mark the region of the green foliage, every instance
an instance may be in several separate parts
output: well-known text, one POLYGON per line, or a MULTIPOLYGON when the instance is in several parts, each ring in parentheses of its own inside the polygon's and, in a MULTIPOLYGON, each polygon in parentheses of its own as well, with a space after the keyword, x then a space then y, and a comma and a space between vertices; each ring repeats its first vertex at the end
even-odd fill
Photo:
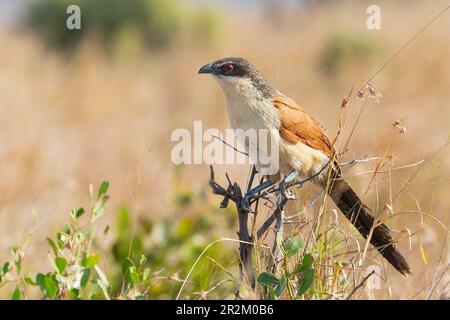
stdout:
POLYGON ((330 36, 325 46, 324 52, 321 58, 321 64, 323 68, 325 68, 328 73, 332 73, 337 72, 340 68, 345 66, 350 63, 355 64, 359 63, 360 61, 364 61, 378 53, 380 49, 374 40, 367 35, 357 34, 343 34, 337 33, 330 36))
POLYGON ((108 198, 107 191, 109 186, 108 182, 103 182, 98 191, 97 196, 93 198, 93 192, 91 187, 91 199, 90 218, 88 224, 80 227, 79 220, 85 211, 83 208, 75 209, 70 212, 71 221, 56 233, 55 239, 48 237, 47 241, 50 251, 48 255, 53 271, 45 273, 37 273, 34 279, 24 276, 21 271, 23 253, 19 246, 11 249, 15 268, 10 268, 11 262, 4 263, 0 274, 16 280, 6 280, 0 277, 0 286, 9 283, 21 283, 15 287, 12 298, 21 299, 21 292, 25 292, 28 286, 35 286, 39 288, 44 298, 51 299, 87 299, 108 298, 109 283, 99 265, 99 256, 93 252, 92 243, 95 237, 95 221, 103 215, 108 198))
POLYGON ((191 19, 191 29, 192 27, 191 33, 200 41, 197 41, 199 45, 209 44, 210 40, 214 40, 221 30, 222 18, 218 11, 210 9, 203 9, 195 14, 191 19))
MULTIPOLYGON (((209 205, 202 192, 195 192, 183 183, 181 174, 175 171, 172 199, 178 204, 174 207, 176 218, 167 216, 155 219, 152 215, 133 213, 125 206, 121 207, 116 216, 112 240, 106 247, 101 247, 101 237, 108 233, 109 227, 104 228, 102 233, 97 232, 97 223, 107 212, 109 183, 104 181, 95 192, 93 186, 89 188, 90 202, 89 209, 75 208, 69 212, 68 222, 59 229, 54 236, 46 238, 50 269, 40 269, 29 275, 22 272, 24 255, 20 244, 11 249, 12 259, 0 265, 0 288, 9 287, 8 296, 12 299, 27 299, 32 286, 44 299, 174 299, 181 293, 180 298, 234 298, 237 283, 244 292, 248 288, 238 279, 239 267, 235 246, 228 248, 215 232, 226 224, 227 214, 235 218, 237 213, 231 210, 213 217, 214 207, 209 205), (186 194, 190 194, 189 201, 176 201, 186 194)), ((277 268, 270 267, 271 255, 266 251, 255 251, 254 266, 258 266, 259 274, 257 278, 258 291, 263 299, 309 299, 322 288, 314 264, 315 256, 320 261, 320 251, 309 251, 315 247, 308 247, 301 236, 296 235, 285 239, 280 238, 279 249, 281 260, 277 268)), ((321 244, 321 240, 316 243, 324 248, 321 244)))
POLYGON ((262 272, 258 277, 258 279, 257 279, 260 284, 267 286, 272 287, 276 286, 279 282, 279 280, 276 276, 272 274, 267 272, 262 272))
POLYGON ((12 298, 12 300, 20 300, 21 297, 20 288, 19 286, 16 286, 16 288, 13 293, 12 298))
MULTIPOLYGON (((69 211, 70 222, 64 225, 54 236, 46 238, 49 250, 48 257, 52 270, 48 272, 36 272, 33 276, 23 275, 22 270, 23 254, 19 245, 11 249, 12 260, 0 265, 0 287, 11 285, 11 299, 27 298, 27 292, 30 287, 36 287, 45 299, 138 299, 175 298, 185 278, 197 259, 212 240, 214 235, 211 231, 218 227, 212 220, 204 217, 179 217, 175 223, 169 219, 155 221, 141 217, 137 223, 133 220, 135 216, 124 207, 119 210, 116 221, 116 236, 109 252, 98 247, 101 234, 97 233, 96 223, 106 212, 109 183, 104 181, 95 193, 92 186, 89 191, 91 200, 90 209, 79 208, 69 211), (108 266, 106 275, 101 266, 108 266)), ((225 297, 232 294, 233 286, 221 285, 211 290, 216 283, 225 283, 227 274, 218 270, 226 270, 229 264, 236 264, 234 252, 217 243, 208 250, 197 263, 185 286, 187 295, 197 296, 225 297)), ((178 210, 191 210, 199 197, 193 197, 192 201, 180 203, 178 210)))
MULTIPOLYGON (((122 278, 126 278, 126 288, 141 283, 150 282, 150 269, 143 267, 146 265, 151 267, 153 277, 160 280, 152 286, 147 286, 146 295, 153 298, 174 298, 178 292, 185 277, 197 258, 208 244, 208 239, 201 234, 207 235, 214 228, 213 223, 204 217, 184 217, 175 222, 167 218, 157 222, 142 218, 134 230, 131 225, 128 210, 122 208, 118 216, 118 237, 113 246, 113 255, 117 264, 121 263, 121 273, 116 276, 115 281, 119 284, 122 278)), ((214 281, 219 281, 216 277, 214 271, 215 267, 206 257, 216 257, 220 256, 220 260, 232 262, 235 258, 233 252, 226 250, 222 245, 218 244, 208 250, 208 256, 200 259, 190 281, 193 283, 191 290, 196 292, 208 289, 214 281)))
POLYGON ((31 30, 36 31, 49 46, 70 51, 89 35, 94 35, 108 47, 124 46, 128 48, 140 46, 132 43, 141 42, 146 46, 154 48, 164 48, 173 43, 179 33, 188 26, 200 34, 205 42, 212 38, 217 28, 219 18, 216 12, 207 9, 201 10, 192 15, 186 15, 186 11, 179 0, 126 0, 39 0, 28 3, 27 18, 27 24, 31 30), (81 30, 68 30, 66 26, 66 20, 69 16, 66 12, 68 5, 78 5, 81 10, 81 30))
POLYGON ((257 280, 259 284, 263 286, 263 291, 262 298, 265 299, 282 298, 287 288, 291 299, 300 299, 312 288, 315 277, 315 271, 313 266, 314 258, 309 252, 302 255, 300 261, 296 263, 294 268, 290 271, 289 265, 288 261, 292 260, 296 261, 294 256, 300 253, 300 249, 304 246, 304 241, 302 237, 294 236, 283 241, 284 261, 284 267, 282 268, 280 277, 268 272, 263 272, 259 275, 257 280))
POLYGON ((286 239, 283 243, 283 247, 285 251, 286 257, 290 257, 298 253, 300 249, 304 245, 304 241, 302 237, 296 236, 298 237, 293 237, 286 239))
MULTIPOLYGON (((109 227, 103 228, 103 232, 97 232, 97 223, 107 212, 109 182, 103 182, 96 191, 90 186, 90 209, 76 208, 69 212, 68 221, 51 237, 46 237, 50 269, 33 270, 31 275, 23 273, 24 252, 19 244, 11 249, 11 260, 0 265, 0 289, 7 286, 6 297, 13 299, 28 299, 31 287, 46 299, 175 299, 181 291, 181 298, 195 299, 202 298, 235 298, 236 286, 240 286, 242 295, 249 289, 239 278, 239 266, 235 246, 227 247, 222 239, 217 239, 216 230, 222 230, 230 215, 235 224, 236 212, 228 210, 216 215, 214 207, 209 205, 202 192, 195 192, 182 182, 182 176, 175 173, 173 198, 177 205, 173 207, 175 219, 169 215, 160 218, 131 212, 125 205, 119 209, 112 230, 114 234, 106 247, 101 247, 102 237, 108 234, 109 227), (185 194, 190 194, 189 201, 175 201, 185 194)), ((275 268, 272 264, 272 252, 255 248, 253 265, 257 271, 258 294, 264 299, 310 299, 324 296, 324 259, 340 241, 332 242, 320 236, 313 246, 297 234, 283 240, 280 236, 277 248, 281 258, 275 268)), ((338 270, 346 267, 344 262, 334 261, 336 267, 326 279, 330 279, 344 291, 352 284, 351 279, 341 277, 338 270)))
POLYGON ((298 287, 297 296, 300 296, 304 294, 311 286, 314 280, 314 276, 315 272, 312 266, 314 259, 311 254, 305 254, 303 258, 302 264, 297 267, 295 271, 295 274, 300 275, 299 279, 299 283, 298 287))
POLYGON ((77 226, 80 218, 85 212, 84 208, 74 209, 70 212, 71 220, 70 225, 65 225, 61 231, 57 232, 55 241, 50 238, 46 238, 50 248, 49 259, 54 271, 46 274, 38 273, 34 282, 29 280, 29 284, 38 286, 45 297, 51 299, 61 298, 79 299, 108 298, 107 288, 109 283, 99 266, 99 259, 98 255, 92 252, 92 242, 95 236, 95 229, 94 222, 103 215, 107 201, 109 198, 107 194, 109 183, 104 181, 99 188, 96 198, 93 195, 92 186, 90 190, 91 200, 90 216, 88 224, 82 227, 77 226))

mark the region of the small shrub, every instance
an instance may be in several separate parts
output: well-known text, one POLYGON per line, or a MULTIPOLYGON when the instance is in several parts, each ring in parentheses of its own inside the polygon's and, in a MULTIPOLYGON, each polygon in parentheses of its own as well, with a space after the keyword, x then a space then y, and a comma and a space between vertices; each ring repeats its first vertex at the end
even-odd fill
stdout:
MULTIPOLYGON (((31 276, 23 273, 24 250, 18 245, 11 249, 11 260, 0 264, 0 288, 10 288, 10 299, 30 299, 30 288, 36 287, 44 299, 136 299, 175 298, 184 282, 186 290, 182 297, 199 298, 223 298, 232 294, 233 287, 225 285, 227 273, 219 271, 237 264, 233 251, 218 243, 205 250, 215 237, 213 230, 219 228, 219 223, 205 217, 181 217, 174 221, 168 218, 156 221, 143 217, 139 218, 136 224, 128 209, 124 207, 119 210, 116 222, 116 235, 110 248, 100 248, 101 236, 109 232, 109 225, 102 232, 98 232, 96 223, 106 212, 109 183, 103 182, 96 193, 90 188, 91 205, 89 209, 77 208, 70 211, 70 221, 59 230, 54 237, 47 238, 51 271, 45 272, 36 269, 31 276), (184 281, 189 273, 189 279, 184 281)), ((189 209, 191 203, 184 203, 177 210, 189 209)))
POLYGON ((39 0, 28 3, 26 18, 26 25, 43 39, 45 43, 51 47, 70 52, 83 40, 88 36, 95 35, 108 49, 123 46, 127 48, 139 48, 141 41, 144 46, 158 49, 168 47, 173 43, 180 31, 187 26, 202 36, 203 41, 207 43, 217 29, 219 17, 215 11, 200 9, 193 14, 189 14, 181 5, 181 1, 175 0, 168 1, 162 0, 75 0, 39 0), (66 12, 67 6, 75 4, 81 8, 81 30, 68 30, 66 26, 66 20, 69 16, 66 12))
POLYGON ((379 48, 372 38, 359 34, 345 35, 337 33, 330 36, 326 43, 320 62, 321 66, 326 69, 327 72, 333 74, 349 63, 358 63, 358 61, 365 61, 379 52, 379 48))

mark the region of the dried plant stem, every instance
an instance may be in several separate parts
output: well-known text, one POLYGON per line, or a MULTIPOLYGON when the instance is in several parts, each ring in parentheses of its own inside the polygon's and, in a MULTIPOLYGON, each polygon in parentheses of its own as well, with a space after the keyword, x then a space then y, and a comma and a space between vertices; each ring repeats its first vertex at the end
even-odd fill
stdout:
POLYGON ((284 209, 281 209, 280 214, 276 217, 276 221, 275 225, 274 232, 275 235, 273 244, 272 249, 271 261, 269 262, 269 266, 268 268, 271 272, 275 274, 279 272, 279 264, 282 258, 282 253, 280 249, 281 249, 283 238, 284 213, 284 209))
POLYGON ((375 274, 375 271, 373 271, 365 277, 361 282, 361 283, 356 286, 347 297, 346 300, 349 300, 356 292, 358 290, 364 286, 367 281, 371 276, 375 274))

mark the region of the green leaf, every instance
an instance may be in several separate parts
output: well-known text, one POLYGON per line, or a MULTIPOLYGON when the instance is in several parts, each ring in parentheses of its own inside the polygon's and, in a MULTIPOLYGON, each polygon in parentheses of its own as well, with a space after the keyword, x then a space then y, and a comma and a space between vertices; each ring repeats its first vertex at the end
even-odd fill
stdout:
POLYGON ((58 287, 56 281, 50 274, 46 275, 39 273, 36 277, 36 282, 39 286, 41 290, 44 295, 45 296, 51 299, 55 298, 57 294, 58 290, 58 287))
POLYGON ((81 266, 83 267, 87 267, 88 259, 88 255, 86 251, 83 251, 82 253, 81 266))
POLYGON ((101 197, 103 198, 96 201, 92 210, 91 222, 94 222, 98 219, 103 216, 105 211, 106 205, 106 203, 109 199, 109 197, 105 195, 101 197))
POLYGON ((294 255, 299 252, 300 248, 304 245, 304 241, 302 237, 298 236, 294 237, 293 237, 286 239, 283 243, 283 247, 285 251, 287 257, 290 257, 294 255))
POLYGON ((109 186, 109 182, 107 181, 103 181, 99 188, 96 200, 94 204, 93 203, 91 218, 91 223, 94 222, 103 215, 106 207, 106 203, 109 199, 109 196, 106 194, 108 190, 109 186))
POLYGON ((286 287, 287 281, 286 277, 283 275, 282 275, 274 291, 276 297, 281 297, 286 287))
POLYGON ((299 286, 297 294, 299 296, 303 294, 309 289, 313 282, 314 278, 314 273, 315 275, 314 269, 309 269, 305 271, 304 271, 303 275, 300 281, 299 282, 299 286))
POLYGON ((81 208, 76 209, 72 209, 71 213, 70 213, 73 220, 75 220, 82 216, 85 212, 85 209, 81 207, 81 208))
POLYGON ((16 288, 13 293, 12 298, 12 300, 20 300, 21 296, 20 290, 19 286, 16 286, 16 288))
POLYGON ((79 290, 75 288, 74 288, 69 291, 69 299, 74 300, 80 299, 79 298, 79 290))
POLYGON ((130 268, 134 266, 134 265, 133 261, 128 258, 127 258, 123 261, 122 266, 122 272, 125 278, 128 282, 131 282, 130 273, 130 268))
POLYGON ((314 261, 314 257, 309 253, 306 253, 303 258, 303 262, 302 267, 305 268, 311 268, 314 261))
POLYGON ((15 268, 17 273, 20 273, 21 272, 22 262, 22 258, 21 260, 20 258, 16 260, 14 264, 15 268))
POLYGON ((4 264, 1 271, 2 271, 2 275, 5 275, 7 272, 8 274, 8 272, 10 268, 10 264, 11 263, 8 262, 4 263, 4 264))
POLYGON ((103 181, 99 188, 97 198, 98 199, 108 191, 109 186, 109 182, 107 181, 103 181))
POLYGON ((15 246, 11 248, 11 251, 13 255, 14 259, 14 266, 16 270, 17 274, 21 272, 21 262, 22 264, 21 250, 19 246, 15 246))
POLYGON ((19 250, 18 246, 13 246, 11 249, 12 254, 15 256, 17 256, 19 250))
POLYGON ((139 277, 136 271, 136 267, 132 266, 129 271, 130 271, 129 275, 131 280, 134 284, 137 284, 139 281, 139 277))
POLYGON ((144 282, 148 279, 150 274, 150 270, 149 268, 145 268, 144 272, 143 273, 143 280, 144 282))
POLYGON ((100 259, 98 255, 92 255, 88 256, 84 253, 82 260, 82 266, 86 268, 91 268, 95 266, 99 261, 100 259))
POLYGON ((44 287, 44 283, 45 275, 40 273, 39 272, 36 276, 36 281, 35 281, 37 285, 44 287))
POLYGON ((59 256, 55 258, 55 264, 58 270, 59 274, 62 274, 64 271, 67 265, 67 260, 64 258, 59 256))
POLYGON ((82 272, 83 273, 80 282, 80 287, 83 288, 86 286, 89 280, 90 273, 90 269, 88 268, 84 268, 82 272))
POLYGON ((71 226, 68 223, 64 223, 64 224, 61 230, 63 234, 64 232, 66 235, 70 235, 72 231, 72 230, 71 226))
POLYGON ((311 254, 307 253, 308 254, 305 254, 302 260, 302 263, 297 266, 293 272, 294 273, 301 273, 306 271, 310 269, 312 269, 313 261, 314 263, 314 258, 311 254))
POLYGON ((79 208, 76 212, 76 218, 78 218, 82 216, 85 212, 85 209, 83 208, 79 208))
POLYGON ((68 234, 63 232, 58 232, 57 235, 57 240, 58 246, 60 250, 64 249, 64 248, 66 244, 69 240, 70 238, 68 234))
POLYGON ((32 278, 27 277, 24 278, 25 283, 29 285, 35 286, 38 284, 31 279, 32 278))
POLYGON ((47 296, 52 299, 56 297, 58 291, 58 287, 56 282, 54 278, 52 276, 48 275, 45 278, 45 285, 47 293, 47 296))
POLYGON ((146 256, 143 254, 141 254, 140 261, 140 266, 143 266, 147 260, 146 256))
POLYGON ((57 253, 57 249, 56 245, 52 239, 47 237, 47 242, 52 250, 55 256, 59 253, 57 253))
POLYGON ((267 272, 264 272, 259 275, 257 280, 258 282, 259 283, 266 286, 273 287, 279 284, 279 280, 276 276, 272 274, 267 272))
POLYGON ((88 260, 88 267, 93 267, 99 263, 100 259, 98 255, 91 255, 88 260))

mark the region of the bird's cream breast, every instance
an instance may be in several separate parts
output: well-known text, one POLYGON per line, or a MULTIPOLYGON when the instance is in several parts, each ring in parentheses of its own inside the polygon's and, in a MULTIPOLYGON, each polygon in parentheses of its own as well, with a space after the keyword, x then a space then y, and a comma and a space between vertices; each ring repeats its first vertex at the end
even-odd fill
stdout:
POLYGON ((225 95, 230 122, 233 129, 278 129, 280 126, 280 118, 278 112, 274 107, 271 99, 263 97, 260 91, 255 88, 250 79, 245 78, 221 77, 217 78, 219 84, 222 88, 225 95))
MULTIPOLYGON (((228 79, 219 78, 218 81, 224 91, 230 123, 233 129, 241 129, 245 130, 252 129, 267 129, 271 139, 276 138, 279 155, 279 172, 283 175, 287 175, 294 169, 298 170, 301 178, 306 178, 320 171, 328 162, 328 158, 323 152, 314 149, 300 142, 295 144, 291 143, 280 136, 279 131, 281 124, 281 120, 278 111, 274 106, 271 98, 264 98, 259 91, 255 89, 250 81, 246 79, 228 79)), ((248 152, 248 146, 245 146, 248 152)))

